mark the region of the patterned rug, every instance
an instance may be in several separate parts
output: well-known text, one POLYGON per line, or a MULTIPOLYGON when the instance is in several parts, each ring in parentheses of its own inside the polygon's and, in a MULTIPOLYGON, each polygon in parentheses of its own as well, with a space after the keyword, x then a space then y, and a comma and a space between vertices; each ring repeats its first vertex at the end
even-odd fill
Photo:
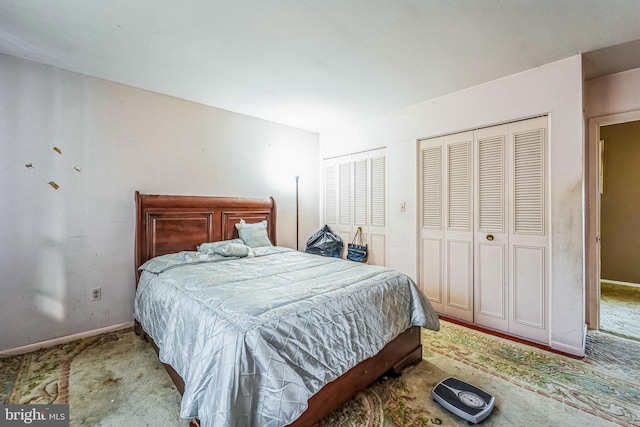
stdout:
POLYGON ((180 396, 149 344, 136 335, 132 328, 75 341, 16 357, 0 359, 0 403, 19 403, 70 404, 70 426, 179 426, 186 427, 187 423, 179 418, 180 396))
MULTIPOLYGON (((487 426, 550 426, 563 425, 600 426, 607 425, 640 426, 640 343, 597 332, 589 333, 586 357, 580 361, 462 327, 443 321, 440 332, 423 330, 424 362, 407 370, 401 377, 383 379, 373 384, 320 423, 318 427, 387 427, 444 425, 449 426, 466 426, 467 422, 446 411, 431 399, 430 392, 440 380, 453 376, 475 385, 497 397, 493 413, 481 424, 487 426)), ((0 403, 70 403, 71 426, 109 426, 136 425, 187 427, 186 421, 179 419, 180 396, 149 345, 128 329, 53 347, 24 355, 0 360, 0 403)))
POLYGON ((595 331, 589 332, 586 358, 578 360, 499 338, 443 321, 440 332, 423 330, 424 361, 400 378, 379 382, 357 396, 321 423, 321 427, 338 426, 399 426, 464 425, 468 423, 445 411, 431 400, 430 392, 439 381, 451 376, 462 379, 496 396, 496 405, 492 414, 481 424, 488 426, 587 426, 620 425, 640 426, 640 342, 627 340, 595 331))

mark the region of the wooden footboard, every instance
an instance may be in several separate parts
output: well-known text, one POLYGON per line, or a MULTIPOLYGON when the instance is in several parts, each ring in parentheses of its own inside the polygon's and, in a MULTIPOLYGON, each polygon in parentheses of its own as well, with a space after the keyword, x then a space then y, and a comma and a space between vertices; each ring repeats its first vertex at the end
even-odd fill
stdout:
MULTIPOLYGON (((400 373, 409 365, 419 363, 422 359, 422 349, 420 333, 420 327, 415 326, 406 330, 388 344, 376 355, 360 363, 332 382, 326 385, 309 400, 307 410, 289 427, 301 427, 312 426, 324 418, 341 405, 349 400, 358 392, 365 388, 378 378, 390 370, 400 373)), ((181 394, 184 394, 184 381, 170 365, 162 363, 181 394)), ((159 350, 153 339, 145 333, 138 322, 135 321, 135 332, 149 341, 158 355, 159 350)), ((196 420, 192 425, 197 426, 198 424, 196 420)))
POLYGON ((419 327, 413 327, 408 329, 388 344, 376 355, 360 363, 332 382, 326 385, 309 400, 307 410, 295 421, 289 425, 295 427, 312 426, 324 418, 341 405, 349 400, 357 393, 365 388, 378 378, 391 369, 398 373, 411 364, 419 363, 422 359, 422 349, 419 327))

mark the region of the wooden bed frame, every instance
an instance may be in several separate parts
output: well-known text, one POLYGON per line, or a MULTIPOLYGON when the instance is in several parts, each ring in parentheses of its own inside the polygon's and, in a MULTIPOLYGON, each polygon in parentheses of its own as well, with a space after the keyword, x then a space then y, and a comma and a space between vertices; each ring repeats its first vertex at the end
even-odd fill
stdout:
MULTIPOLYGON (((243 218, 248 224, 268 220, 267 230, 272 243, 276 245, 276 205, 274 199, 257 199, 222 197, 159 195, 140 194, 137 190, 135 194, 137 216, 136 221, 135 250, 136 286, 139 278, 139 266, 155 256, 187 250, 195 250, 200 243, 232 239, 239 237, 235 225, 243 218)), ((360 363, 332 382, 326 385, 308 401, 308 409, 289 426, 312 426, 389 370, 399 373, 408 365, 418 363, 422 360, 422 348, 419 327, 411 327, 388 344, 375 356, 360 363)), ((163 365, 182 395, 184 391, 184 382, 178 373, 168 364, 163 365)), ((158 348, 153 339, 146 334, 136 319, 135 324, 136 332, 151 343, 157 354, 158 348)), ((200 425, 195 419, 190 425, 200 425)))

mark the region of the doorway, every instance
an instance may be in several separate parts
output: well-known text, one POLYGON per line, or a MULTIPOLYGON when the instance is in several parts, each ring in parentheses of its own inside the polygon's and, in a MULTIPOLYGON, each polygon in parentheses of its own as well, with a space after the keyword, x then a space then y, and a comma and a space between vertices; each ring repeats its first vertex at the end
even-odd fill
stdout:
POLYGON ((595 221, 588 221, 587 243, 588 269, 587 316, 589 327, 640 341, 640 268, 637 264, 640 254, 640 179, 640 171, 637 166, 640 162, 640 111, 592 119, 590 123, 589 142, 588 187, 589 218, 595 221))
POLYGON ((600 260, 601 267, 600 318, 600 330, 628 338, 640 340, 640 266, 636 263, 640 256, 640 168, 640 121, 633 121, 600 127, 600 136, 603 158, 602 164, 603 185, 601 189, 600 220, 601 243, 600 260))

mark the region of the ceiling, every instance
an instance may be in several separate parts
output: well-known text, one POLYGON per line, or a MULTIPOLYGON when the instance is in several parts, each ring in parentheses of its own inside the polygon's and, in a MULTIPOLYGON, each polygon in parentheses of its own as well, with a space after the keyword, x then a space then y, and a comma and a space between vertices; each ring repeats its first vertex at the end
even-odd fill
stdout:
POLYGON ((0 53, 2 53, 316 132, 370 117, 581 53, 595 51, 585 56, 585 71, 588 78, 640 66, 640 0, 210 0, 0 0, 0 53), (603 48, 623 44, 615 50, 603 48))

